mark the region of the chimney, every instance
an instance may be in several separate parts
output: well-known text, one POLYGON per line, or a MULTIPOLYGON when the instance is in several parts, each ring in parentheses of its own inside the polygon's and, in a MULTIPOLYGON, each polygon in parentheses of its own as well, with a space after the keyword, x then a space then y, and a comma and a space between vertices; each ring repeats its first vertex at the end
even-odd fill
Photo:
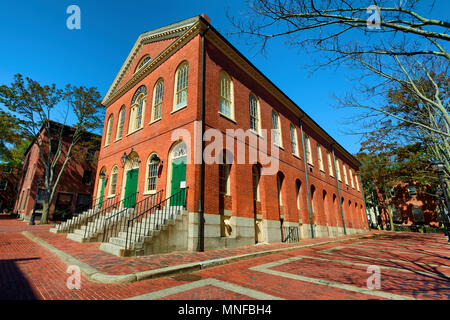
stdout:
POLYGON ((210 24, 211 24, 211 20, 210 17, 209 17, 204 13, 200 16, 203 18, 210 24))

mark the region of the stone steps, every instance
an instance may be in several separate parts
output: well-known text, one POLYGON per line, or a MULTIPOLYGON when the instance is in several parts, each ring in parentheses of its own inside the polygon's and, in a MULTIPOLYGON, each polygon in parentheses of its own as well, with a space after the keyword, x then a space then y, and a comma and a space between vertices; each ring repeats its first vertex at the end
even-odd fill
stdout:
POLYGON ((151 242, 154 238, 159 236, 160 234, 168 229, 169 225, 175 225, 177 222, 182 220, 183 215, 188 213, 184 210, 178 209, 173 211, 173 214, 166 216, 161 223, 161 217, 158 217, 158 213, 164 212, 163 210, 159 210, 138 222, 133 226, 129 228, 128 233, 124 231, 119 232, 116 237, 110 237, 109 242, 100 244, 100 250, 110 253, 117 256, 128 256, 140 252, 144 252, 144 247, 146 243, 151 242), (129 248, 125 249, 127 238, 128 234, 128 244, 129 248))

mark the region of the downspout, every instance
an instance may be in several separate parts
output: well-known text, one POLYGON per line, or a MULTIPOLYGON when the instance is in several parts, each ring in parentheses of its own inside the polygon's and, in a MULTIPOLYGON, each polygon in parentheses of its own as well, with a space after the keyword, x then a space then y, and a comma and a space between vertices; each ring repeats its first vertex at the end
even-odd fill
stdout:
POLYGON ((308 179, 308 172, 306 154, 305 148, 305 144, 303 132, 303 125, 302 118, 299 119, 300 123, 300 125, 302 144, 303 156, 305 172, 306 182, 307 195, 307 199, 309 214, 310 222, 310 226, 312 238, 315 238, 314 231, 312 217, 312 213, 309 184, 308 179))
POLYGON ((344 216, 343 211, 340 191, 339 180, 337 176, 336 163, 334 148, 334 143, 330 146, 332 147, 333 163, 336 181, 337 185, 338 195, 338 201, 340 206, 340 210, 342 218, 343 225, 344 231, 344 235, 347 235, 345 224, 344 216))
POLYGON ((204 37, 210 28, 208 24, 205 30, 200 34, 201 36, 202 65, 201 76, 201 122, 202 120, 201 129, 201 164, 200 171, 199 198, 198 209, 199 213, 198 224, 198 242, 197 251, 202 252, 204 251, 204 216, 205 174, 205 164, 203 158, 203 154, 205 146, 205 143, 203 139, 203 135, 205 131, 205 70, 206 66, 205 61, 205 41, 204 37))

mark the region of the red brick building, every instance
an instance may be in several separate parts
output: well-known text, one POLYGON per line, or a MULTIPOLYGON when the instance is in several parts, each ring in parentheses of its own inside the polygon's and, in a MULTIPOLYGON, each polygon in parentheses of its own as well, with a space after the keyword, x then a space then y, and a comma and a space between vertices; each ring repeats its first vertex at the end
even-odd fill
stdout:
POLYGON ((20 170, 17 168, 13 168, 4 164, 0 166, 0 213, 5 212, 11 212, 14 206, 15 201, 17 193, 17 189, 20 176, 20 170))
POLYGON ((187 200, 188 221, 189 227, 184 240, 188 250, 195 250, 198 240, 198 211, 204 204, 204 249, 254 244, 258 242, 281 242, 292 228, 303 238, 337 236, 346 233, 358 233, 369 228, 358 174, 359 162, 327 133, 228 42, 211 24, 207 16, 196 16, 140 35, 102 102, 106 109, 105 123, 96 179, 95 195, 127 197, 132 192, 138 192, 137 201, 162 189, 166 198, 186 185, 189 189, 187 200), (273 130, 276 144, 261 138, 267 146, 266 154, 278 161, 278 169, 271 174, 263 174, 264 164, 259 153, 256 161, 250 162, 250 150, 259 146, 254 145, 254 139, 260 138, 264 129, 273 130), (218 139, 231 140, 235 146, 211 153, 219 159, 228 154, 235 162, 226 164, 204 163, 204 167, 198 162, 199 154, 209 153, 208 146, 218 139), (244 129, 244 136, 232 136, 228 131, 244 129), (158 165, 151 161, 156 156, 161 160, 158 165), (236 160, 245 155, 245 164, 236 160), (121 160, 124 154, 128 157, 124 165, 121 160))
MULTIPOLYGON (((416 182, 411 184, 407 183, 399 183, 392 189, 393 219, 394 224, 411 225, 428 225, 434 227, 439 227, 439 219, 436 199, 433 195, 433 192, 431 186, 424 186, 416 182)), ((383 227, 388 228, 390 225, 389 213, 385 205, 380 211, 381 220, 383 227)), ((385 202, 385 198, 384 194, 379 193, 379 201, 383 203, 385 202)))
MULTIPOLYGON (((72 212, 78 207, 86 204, 92 201, 92 195, 94 187, 95 173, 97 168, 98 148, 98 143, 94 141, 101 139, 98 135, 87 133, 81 141, 93 141, 87 146, 82 146, 79 144, 72 149, 72 158, 69 160, 57 187, 54 199, 50 206, 50 219, 55 211, 64 212, 72 212)), ((38 189, 37 185, 38 179, 43 180, 45 168, 42 162, 38 145, 34 141, 26 151, 24 155, 24 162, 18 188, 18 192, 15 199, 14 212, 18 214, 25 220, 29 220, 36 202, 36 211, 39 216, 42 208, 42 183, 38 189)), ((74 129, 65 125, 62 137, 62 154, 56 166, 57 173, 66 157, 65 156, 71 143, 71 135, 74 129)), ((48 143, 48 139, 45 133, 46 128, 42 127, 38 135, 48 143)), ((51 124, 56 135, 59 131, 61 124, 52 122, 51 124)), ((51 150, 57 150, 56 144, 51 150)), ((48 152, 49 148, 44 148, 45 152, 48 152)), ((43 156, 46 160, 47 153, 43 156)))

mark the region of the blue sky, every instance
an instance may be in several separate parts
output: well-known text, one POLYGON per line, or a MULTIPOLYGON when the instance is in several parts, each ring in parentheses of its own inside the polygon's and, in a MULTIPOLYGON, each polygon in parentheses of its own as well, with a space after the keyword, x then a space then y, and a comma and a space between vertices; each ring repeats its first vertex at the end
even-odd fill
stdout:
POLYGON ((237 15, 245 9, 243 0, 225 2, 196 0, 186 1, 147 1, 129 0, 125 1, 43 0, 22 0, 2 2, 0 13, 1 44, 0 57, 0 84, 10 84, 15 73, 20 73, 44 84, 54 83, 61 88, 68 83, 75 85, 96 86, 103 97, 140 33, 200 14, 205 13, 211 18, 212 25, 217 29, 258 68, 332 136, 350 152, 355 153, 359 150, 359 137, 343 134, 342 119, 351 115, 349 110, 339 110, 332 107, 333 102, 332 93, 341 96, 353 89, 353 83, 348 79, 348 70, 322 70, 311 75, 304 65, 312 63, 311 58, 295 49, 290 49, 281 41, 272 41, 264 56, 258 54, 254 47, 245 43, 236 36, 227 35, 234 30, 226 15, 226 8, 237 15), (74 4, 81 8, 81 30, 70 30, 66 28, 67 7, 74 4))

